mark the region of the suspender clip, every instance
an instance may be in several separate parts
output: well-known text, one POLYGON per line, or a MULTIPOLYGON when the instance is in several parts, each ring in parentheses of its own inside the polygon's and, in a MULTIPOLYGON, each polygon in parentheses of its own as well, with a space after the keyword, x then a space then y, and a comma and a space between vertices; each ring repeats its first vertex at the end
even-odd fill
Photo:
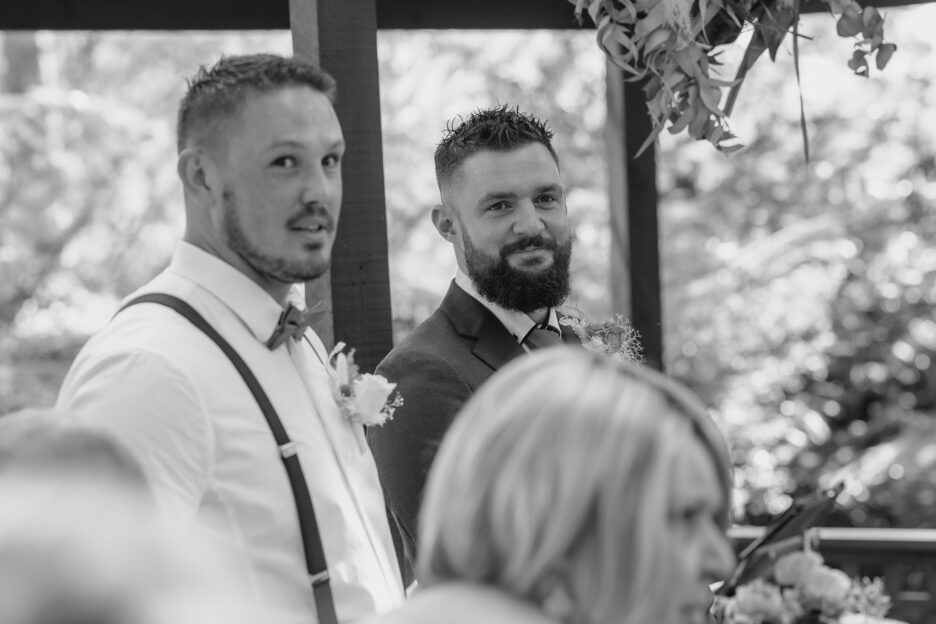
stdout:
POLYGON ((313 589, 322 584, 330 582, 330 575, 327 569, 320 572, 313 574, 309 574, 309 580, 313 588, 313 589))
POLYGON ((288 458, 293 456, 297 454, 298 449, 296 444, 293 440, 279 446, 279 451, 282 458, 288 458))

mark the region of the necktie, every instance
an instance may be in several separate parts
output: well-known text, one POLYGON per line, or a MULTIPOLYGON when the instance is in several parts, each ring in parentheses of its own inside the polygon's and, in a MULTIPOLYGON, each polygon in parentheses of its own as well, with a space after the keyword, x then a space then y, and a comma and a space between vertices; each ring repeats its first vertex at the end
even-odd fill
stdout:
POLYGON ((524 339, 522 343, 531 349, 537 349, 562 344, 562 339, 560 333, 554 328, 548 325, 536 325, 530 331, 524 339))
POLYGON ((265 344, 270 350, 274 350, 285 342, 287 338, 291 337, 295 340, 300 340, 312 323, 321 313, 322 309, 318 306, 305 310, 301 310, 290 303, 282 312, 270 337, 265 344))

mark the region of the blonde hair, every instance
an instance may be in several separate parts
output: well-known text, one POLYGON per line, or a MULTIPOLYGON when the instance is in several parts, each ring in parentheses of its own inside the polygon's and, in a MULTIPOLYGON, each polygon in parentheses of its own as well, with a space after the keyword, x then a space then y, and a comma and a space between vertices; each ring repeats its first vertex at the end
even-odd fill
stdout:
POLYGON ((457 579, 494 585, 540 605, 550 600, 557 587, 568 594, 578 618, 591 623, 666 621, 659 612, 667 606, 665 581, 676 558, 661 555, 668 549, 666 530, 674 461, 694 439, 700 441, 711 457, 723 489, 722 527, 727 527, 730 485, 730 463, 725 442, 699 400, 684 387, 652 369, 623 363, 579 349, 556 347, 518 359, 494 376, 466 405, 444 439, 430 474, 420 520, 418 575, 422 586, 457 579))

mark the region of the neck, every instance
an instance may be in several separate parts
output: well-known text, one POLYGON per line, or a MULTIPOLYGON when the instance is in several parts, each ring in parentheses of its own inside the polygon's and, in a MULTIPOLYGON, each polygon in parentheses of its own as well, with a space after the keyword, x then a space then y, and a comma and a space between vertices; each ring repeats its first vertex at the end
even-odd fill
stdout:
POLYGON ((549 316, 549 308, 542 308, 537 310, 526 313, 529 318, 538 324, 543 324, 548 320, 549 316))
POLYGON ((212 240, 192 235, 187 231, 183 237, 184 241, 216 257, 235 268, 256 283, 284 308, 292 284, 283 282, 266 277, 257 272, 242 258, 227 246, 214 244, 212 240))

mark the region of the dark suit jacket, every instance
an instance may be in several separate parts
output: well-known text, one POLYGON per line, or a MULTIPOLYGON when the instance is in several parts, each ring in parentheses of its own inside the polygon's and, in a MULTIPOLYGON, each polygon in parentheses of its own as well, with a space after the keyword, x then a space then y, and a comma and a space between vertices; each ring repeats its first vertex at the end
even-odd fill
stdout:
MULTIPOLYGON (((405 403, 396 410, 393 419, 381 427, 369 428, 368 437, 390 507, 397 516, 403 536, 411 553, 415 553, 416 523, 426 476, 440 442, 458 411, 474 392, 497 370, 514 358, 526 353, 516 339, 488 309, 453 282, 438 309, 388 354, 375 371, 395 383, 405 403)), ((580 346, 579 338, 567 326, 561 326, 564 341, 580 346)))

